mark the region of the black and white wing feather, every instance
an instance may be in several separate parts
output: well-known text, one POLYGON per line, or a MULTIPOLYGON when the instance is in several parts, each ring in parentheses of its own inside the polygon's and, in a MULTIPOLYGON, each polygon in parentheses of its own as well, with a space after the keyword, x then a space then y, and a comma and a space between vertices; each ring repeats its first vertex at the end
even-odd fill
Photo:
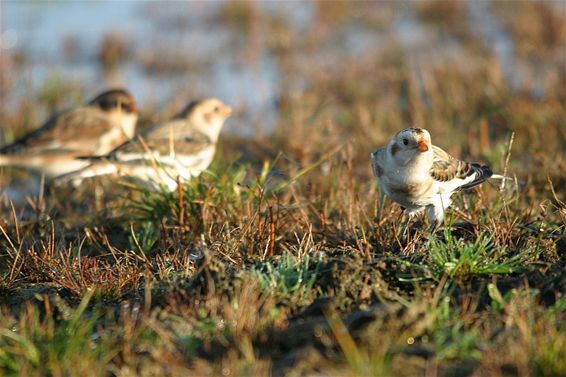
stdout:
POLYGON ((453 186, 452 190, 461 190, 470 188, 479 184, 490 178, 493 174, 492 170, 488 167, 475 163, 469 163, 455 158, 437 146, 433 146, 434 157, 432 166, 430 170, 430 174, 435 181, 444 182, 448 185, 453 186))

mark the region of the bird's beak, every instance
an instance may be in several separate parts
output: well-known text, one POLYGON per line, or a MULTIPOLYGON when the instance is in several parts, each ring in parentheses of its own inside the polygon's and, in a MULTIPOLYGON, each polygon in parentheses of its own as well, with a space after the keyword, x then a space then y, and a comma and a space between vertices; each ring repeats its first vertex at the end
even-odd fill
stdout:
POLYGON ((225 106, 224 109, 223 114, 225 117, 229 117, 232 113, 232 108, 228 106, 225 106))
POLYGON ((429 148, 426 142, 422 140, 420 141, 419 141, 417 145, 417 149, 421 152, 425 152, 428 151, 429 148))

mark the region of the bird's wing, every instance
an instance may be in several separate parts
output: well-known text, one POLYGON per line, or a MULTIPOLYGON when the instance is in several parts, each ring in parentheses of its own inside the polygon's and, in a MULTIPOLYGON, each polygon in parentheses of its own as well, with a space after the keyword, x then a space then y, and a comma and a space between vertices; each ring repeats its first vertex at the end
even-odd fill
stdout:
POLYGON ((371 161, 372 171, 375 177, 379 179, 384 173, 384 169, 383 165, 385 161, 385 158, 386 148, 380 148, 375 151, 371 153, 371 161))
POLYGON ((194 130, 180 127, 177 120, 165 124, 155 126, 139 134, 135 137, 119 146, 107 155, 89 159, 107 159, 111 161, 121 161, 146 160, 155 158, 159 156, 163 156, 179 154, 187 155, 196 154, 211 146, 212 142, 207 135, 194 130))
POLYGON ((95 153, 98 146, 97 140, 104 134, 114 128, 114 124, 99 110, 92 107, 85 106, 63 113, 53 116, 40 128, 19 139, 15 142, 0 149, 0 154, 17 154, 23 151, 30 152, 47 151, 56 149, 71 150, 79 150, 86 154, 95 153))
POLYGON ((467 189, 479 184, 491 177, 493 173, 489 167, 480 165, 476 163, 470 163, 456 159, 440 148, 433 145, 434 158, 432 166, 430 170, 430 174, 435 181, 445 183, 449 186, 448 190, 467 189))

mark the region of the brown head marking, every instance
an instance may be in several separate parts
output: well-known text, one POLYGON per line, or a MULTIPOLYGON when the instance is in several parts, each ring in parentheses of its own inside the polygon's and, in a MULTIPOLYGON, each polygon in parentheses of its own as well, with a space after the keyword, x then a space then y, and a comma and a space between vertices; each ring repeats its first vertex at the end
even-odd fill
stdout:
POLYGON ((120 109, 128 113, 134 113, 138 111, 135 99, 132 96, 129 92, 123 89, 113 89, 104 92, 100 94, 95 98, 88 103, 91 105, 96 105, 100 108, 105 111, 111 111, 116 109, 120 109))
POLYGON ((421 128, 413 127, 408 129, 417 134, 423 134, 424 132, 425 131, 421 128))

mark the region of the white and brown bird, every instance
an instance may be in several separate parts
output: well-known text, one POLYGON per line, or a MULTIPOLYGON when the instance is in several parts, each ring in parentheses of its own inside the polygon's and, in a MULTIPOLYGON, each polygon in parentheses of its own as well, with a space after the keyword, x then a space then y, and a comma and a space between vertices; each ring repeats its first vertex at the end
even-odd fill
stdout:
POLYGON ((382 192, 405 209, 410 217, 424 210, 433 227, 443 222, 445 210, 451 203, 451 195, 457 191, 470 188, 484 182, 493 175, 492 171, 489 167, 456 159, 440 148, 432 144, 430 135, 427 130, 419 128, 407 128, 396 134, 386 147, 380 148, 370 154, 373 173, 377 180, 382 192))
POLYGON ((131 138, 134 134, 138 116, 138 112, 135 100, 130 93, 121 89, 114 89, 102 93, 86 104, 53 116, 41 127, 17 140, 13 143, 0 148, 0 166, 13 166, 23 168, 41 173, 50 179, 78 170, 88 165, 87 161, 77 159, 78 156, 93 156, 107 153, 131 138))
POLYGON ((220 100, 213 98, 192 102, 182 111, 170 121, 152 127, 140 133, 131 140, 118 147, 109 154, 92 158, 86 158, 91 164, 85 168, 61 178, 61 181, 71 181, 75 184, 87 178, 103 175, 113 174, 133 180, 151 189, 157 190, 164 187, 171 191, 177 187, 178 179, 186 181, 198 175, 209 166, 213 159, 219 135, 225 121, 231 114, 232 110, 220 100))

